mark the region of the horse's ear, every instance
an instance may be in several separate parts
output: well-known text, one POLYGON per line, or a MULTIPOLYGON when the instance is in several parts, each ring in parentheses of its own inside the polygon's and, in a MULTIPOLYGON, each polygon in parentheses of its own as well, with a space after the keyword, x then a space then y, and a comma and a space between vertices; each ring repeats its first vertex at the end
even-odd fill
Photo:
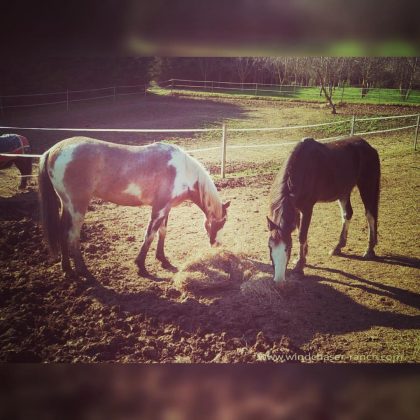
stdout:
POLYGON ((227 209, 230 205, 230 201, 225 202, 227 203, 222 204, 223 215, 224 217, 227 213, 227 209))
POLYGON ((267 224, 268 228, 270 231, 275 230, 279 230, 279 226, 276 224, 267 216, 267 224))

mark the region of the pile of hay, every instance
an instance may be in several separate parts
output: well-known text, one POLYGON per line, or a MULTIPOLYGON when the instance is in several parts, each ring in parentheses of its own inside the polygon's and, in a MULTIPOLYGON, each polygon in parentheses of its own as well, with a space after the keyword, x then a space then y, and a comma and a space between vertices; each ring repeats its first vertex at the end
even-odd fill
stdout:
POLYGON ((193 292, 191 293, 214 290, 224 290, 238 288, 240 284, 248 279, 251 275, 255 273, 255 267, 246 255, 242 254, 237 254, 224 250, 220 251, 212 250, 203 255, 186 262, 186 263, 174 277, 174 284, 179 290, 193 292))
POLYGON ((280 296, 280 291, 278 286, 273 281, 271 276, 269 276, 265 273, 259 273, 252 276, 246 281, 241 284, 240 289, 241 293, 245 296, 253 299, 258 301, 262 303, 271 303, 273 299, 277 300, 280 296))
POLYGON ((260 263, 251 259, 248 255, 241 253, 235 253, 224 250, 211 250, 205 254, 187 261, 173 279, 174 285, 180 292, 189 292, 194 294, 198 294, 232 290, 236 290, 245 298, 261 303, 273 304, 296 292, 296 282, 292 281, 288 281, 284 282, 280 285, 274 283, 272 279, 272 273, 261 271, 260 263))

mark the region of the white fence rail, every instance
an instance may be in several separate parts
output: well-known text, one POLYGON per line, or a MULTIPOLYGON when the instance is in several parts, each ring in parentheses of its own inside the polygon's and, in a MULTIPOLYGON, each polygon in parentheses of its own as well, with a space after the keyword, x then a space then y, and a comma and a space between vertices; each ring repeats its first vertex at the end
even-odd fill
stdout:
MULTIPOLYGON (((219 146, 190 149, 185 151, 193 154, 210 151, 221 150, 221 175, 223 179, 226 174, 226 151, 231 150, 255 148, 269 148, 282 147, 295 144, 299 142, 298 140, 287 142, 244 144, 228 145, 228 132, 257 132, 287 130, 292 130, 323 127, 334 125, 348 125, 349 129, 346 132, 343 128, 341 135, 320 139, 318 141, 327 142, 338 139, 341 137, 349 135, 366 135, 390 132, 415 128, 414 139, 414 150, 416 150, 419 132, 420 118, 420 114, 411 114, 407 115, 401 115, 381 117, 362 118, 356 119, 354 115, 352 118, 326 123, 311 124, 279 127, 247 128, 227 128, 227 124, 223 124, 221 128, 189 129, 132 129, 110 128, 73 128, 31 127, 0 126, 0 131, 25 131, 29 130, 42 131, 95 132, 166 133, 186 133, 221 132, 222 141, 219 146), (355 131, 355 123, 376 120, 380 120, 401 119, 402 118, 416 120, 415 124, 407 125, 380 130, 373 131, 359 132, 355 131)), ((34 154, 20 154, 0 153, 0 156, 11 157, 27 157, 38 158, 42 155, 34 154)))
MULTIPOLYGON (((65 104, 68 111, 71 103, 111 98, 115 101, 117 97, 132 95, 147 95, 148 84, 134 84, 132 85, 120 85, 79 90, 70 90, 40 93, 8 95, 0 95, 0 113, 4 113, 5 109, 28 108, 65 104), (27 101, 31 98, 35 98, 35 101, 27 101)), ((288 97, 295 95, 298 90, 305 91, 312 90, 299 99, 315 99, 320 97, 320 86, 307 86, 295 84, 286 85, 252 82, 234 82, 179 79, 170 79, 158 82, 159 86, 166 89, 203 89, 207 91, 241 91, 255 96, 261 94, 270 94, 288 97)), ((379 103, 383 100, 387 102, 395 102, 416 103, 420 102, 420 95, 416 93, 410 93, 408 97, 399 93, 399 89, 386 88, 368 88, 346 86, 336 86, 333 96, 341 102, 345 99, 367 99, 372 98, 379 103), (384 95, 384 91, 395 92, 395 97, 391 100, 384 95), (348 92, 349 88, 360 89, 360 93, 348 92)))
POLYGON ((135 85, 120 85, 98 88, 79 90, 70 90, 54 92, 28 94, 8 95, 0 95, 0 112, 3 113, 5 109, 22 108, 36 107, 62 104, 66 104, 66 109, 69 110, 70 104, 76 102, 88 101, 109 98, 116 100, 117 97, 131 95, 147 95, 147 84, 137 84, 135 85), (36 98, 36 101, 25 101, 31 98, 36 98), (44 97, 45 101, 39 99, 44 97))

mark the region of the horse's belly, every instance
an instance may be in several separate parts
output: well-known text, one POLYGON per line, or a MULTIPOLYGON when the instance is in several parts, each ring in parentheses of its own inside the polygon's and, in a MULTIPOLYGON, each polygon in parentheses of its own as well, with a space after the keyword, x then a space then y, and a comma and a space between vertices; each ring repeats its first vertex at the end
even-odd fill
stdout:
POLYGON ((93 195, 98 198, 111 202, 115 204, 126 206, 139 206, 144 205, 149 203, 145 200, 140 194, 132 194, 122 191, 95 191, 93 195))

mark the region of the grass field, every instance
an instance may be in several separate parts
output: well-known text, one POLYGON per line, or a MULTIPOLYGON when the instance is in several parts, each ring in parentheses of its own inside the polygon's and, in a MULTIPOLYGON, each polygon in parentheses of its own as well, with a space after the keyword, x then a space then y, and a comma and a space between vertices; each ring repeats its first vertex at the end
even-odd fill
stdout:
MULTIPOLYGON (((420 362, 419 249, 418 203, 419 179, 418 153, 412 149, 414 129, 400 132, 366 137, 380 154, 382 169, 378 256, 373 262, 360 259, 367 244, 367 230, 363 207, 357 191, 352 194, 354 213, 350 228, 348 244, 342 257, 329 257, 328 252, 337 242, 340 231, 340 211, 335 203, 316 205, 309 233, 308 265, 304 276, 291 278, 286 287, 265 299, 244 293, 239 286, 202 294, 178 289, 174 274, 161 268, 151 251, 146 264, 154 276, 153 280, 139 277, 134 262, 148 222, 150 209, 119 206, 99 200, 92 201, 83 232, 83 249, 87 264, 97 282, 95 286, 64 279, 58 263, 49 259, 37 221, 36 183, 25 193, 17 193, 18 178, 15 169, 0 172, 0 278, 0 361, 86 362, 107 361, 130 362, 342 362, 370 362, 379 363, 420 362)), ((170 96, 152 95, 146 98, 125 100, 95 105, 83 104, 66 112, 60 109, 23 111, 3 117, 1 124, 11 126, 121 128, 193 128, 220 127, 223 122, 238 128, 294 125, 350 119, 350 115, 371 116, 413 113, 419 108, 361 105, 343 105, 335 117, 322 104, 178 95, 170 96)), ((227 179, 220 179, 220 150, 199 153, 195 156, 208 168, 224 200, 231 200, 229 219, 223 231, 224 251, 232 253, 257 269, 261 280, 271 281, 272 273, 267 246, 266 215, 268 207, 268 191, 276 173, 293 146, 276 145, 310 135, 320 138, 332 134, 330 128, 264 133, 228 132, 228 145, 272 143, 273 148, 228 149, 227 179)), ((171 211, 165 253, 180 270, 187 262, 205 256, 209 247, 200 210, 192 204, 186 203, 171 211)), ((142 144, 157 140, 175 143, 187 149, 220 145, 220 133, 108 133, 95 133, 95 137, 119 143, 142 144)), ((64 138, 67 133, 34 131, 27 134, 37 154, 64 138)), ((212 280, 217 270, 202 271, 212 280)), ((298 245, 294 236, 293 260, 298 245)))
MULTIPOLYGON (((325 102, 325 97, 320 92, 319 87, 281 86, 277 86, 246 84, 242 89, 238 87, 232 87, 225 84, 215 85, 212 87, 206 87, 199 83, 195 84, 187 82, 174 82, 173 91, 198 95, 201 94, 208 97, 214 96, 266 98, 281 100, 320 102, 325 102)), ((352 87, 336 88, 333 92, 333 102, 337 104, 342 103, 368 104, 389 105, 420 105, 420 90, 412 90, 408 98, 402 97, 398 89, 373 88, 369 89, 366 95, 362 97, 360 88, 352 87)), ((161 89, 154 85, 149 91, 157 93, 171 88, 161 89)))

